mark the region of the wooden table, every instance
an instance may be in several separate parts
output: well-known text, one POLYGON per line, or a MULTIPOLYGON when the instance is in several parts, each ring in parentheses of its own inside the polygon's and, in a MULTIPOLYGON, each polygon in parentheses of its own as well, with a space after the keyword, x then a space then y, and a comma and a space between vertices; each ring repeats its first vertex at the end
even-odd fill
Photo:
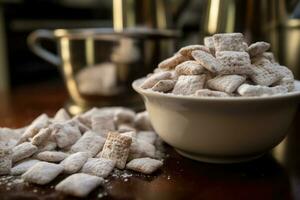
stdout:
MULTIPOLYGON (((170 147, 166 145, 167 156, 163 169, 152 176, 142 176, 134 173, 132 177, 109 177, 105 187, 95 190, 87 199, 99 199, 98 194, 108 194, 103 199, 162 199, 166 200, 183 199, 211 199, 215 200, 222 199, 265 199, 300 199, 300 157, 298 154, 300 147, 300 112, 298 112, 295 120, 289 131, 288 138, 270 153, 254 161, 240 164, 231 164, 221 165, 198 162, 184 158, 179 155, 170 147)), ((54 114, 56 110, 63 106, 68 97, 66 92, 62 86, 58 84, 40 84, 38 85, 21 87, 14 90, 9 94, 0 94, 0 126, 6 126, 14 128, 24 126, 41 113, 45 112, 50 115, 54 114)), ((52 188, 62 177, 58 180, 46 186, 39 186, 24 184, 19 184, 13 185, 8 191, 6 185, 0 185, 0 200, 25 199, 74 199, 58 193, 52 188)))

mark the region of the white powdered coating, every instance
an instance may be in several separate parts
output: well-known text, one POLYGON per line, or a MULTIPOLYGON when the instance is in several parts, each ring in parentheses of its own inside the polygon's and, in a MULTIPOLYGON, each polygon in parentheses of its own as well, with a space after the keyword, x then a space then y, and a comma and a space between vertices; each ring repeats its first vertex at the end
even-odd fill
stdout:
POLYGON ((121 133, 133 131, 135 132, 136 130, 136 128, 135 128, 133 123, 128 124, 126 123, 122 124, 119 124, 118 127, 118 132, 121 133))
POLYGON ((52 162, 59 162, 63 160, 69 156, 69 154, 63 152, 55 151, 43 151, 45 152, 38 153, 36 157, 38 157, 36 158, 43 161, 52 162))
POLYGON ((206 71, 204 67, 196 61, 192 60, 188 60, 190 61, 186 61, 176 66, 175 70, 177 75, 199 75, 205 72, 206 71))
POLYGON ((213 35, 214 44, 216 52, 221 51, 243 51, 247 50, 247 46, 245 45, 244 40, 243 34, 239 33, 225 33, 223 34, 217 34, 213 35))
POLYGON ((186 57, 179 53, 178 53, 173 56, 165 60, 158 64, 158 67, 162 69, 166 69, 170 70, 173 69, 179 64, 183 62, 188 60, 188 57, 186 57))
MULTIPOLYGON (((120 109, 120 110, 116 112, 113 119, 114 121, 117 125, 121 124, 128 123, 128 124, 133 123, 135 116, 135 112, 133 110, 129 109, 120 109)), ((113 131, 112 129, 111 131, 113 131)))
POLYGON ((85 133, 87 131, 91 130, 91 121, 89 120, 87 120, 79 116, 76 116, 71 119, 65 122, 66 123, 67 123, 74 127, 78 127, 79 131, 80 129, 81 134, 85 133))
POLYGON ((151 89, 152 91, 161 92, 166 92, 170 91, 174 88, 176 81, 172 80, 161 80, 155 84, 151 89))
POLYGON ((153 87, 155 84, 161 80, 170 80, 172 77, 172 73, 168 71, 162 71, 164 72, 159 72, 154 74, 149 77, 142 83, 140 87, 144 89, 148 89, 153 87))
POLYGON ((60 163, 64 168, 64 173, 71 174, 78 172, 86 162, 87 161, 89 157, 89 153, 85 152, 78 152, 69 156, 60 163))
POLYGON ((58 147, 57 146, 56 142, 55 142, 51 140, 47 140, 45 141, 41 144, 38 146, 38 150, 37 150, 36 154, 44 151, 49 151, 54 150, 58 147))
POLYGON ((27 158, 33 155, 38 149, 35 145, 33 145, 29 142, 25 142, 21 144, 20 144, 12 149, 12 162, 14 163, 26 158, 27 158))
POLYGON ((15 129, 5 128, 1 127, 0 130, 0 146, 6 147, 9 148, 13 148, 17 143, 20 138, 23 131, 18 130, 20 129, 15 129))
POLYGON ((189 75, 185 76, 180 76, 177 81, 172 92, 173 94, 180 95, 191 95, 195 93, 195 91, 196 91, 203 88, 205 83, 206 77, 206 75, 189 75))
POLYGON ((4 146, 0 145, 0 175, 5 175, 10 173, 12 164, 12 151, 11 149, 4 146))
POLYGON ((68 177, 62 181, 57 185, 56 184, 55 190, 59 191, 66 194, 78 197, 83 197, 87 196, 90 192, 100 185, 104 183, 104 179, 99 177, 86 174, 82 173, 77 173, 79 174, 74 174, 68 177))
POLYGON ((228 93, 233 93, 240 85, 246 81, 246 79, 244 76, 236 75, 224 75, 222 76, 218 76, 212 79, 207 82, 208 87, 212 89, 228 93))
POLYGON ((294 90, 295 87, 294 82, 294 76, 291 70, 284 66, 277 64, 273 64, 273 66, 276 70, 278 74, 282 77, 279 81, 274 84, 275 85, 279 85, 283 86, 287 88, 289 92, 294 90))
POLYGON ((249 96, 247 97, 256 96, 264 96, 279 95, 284 94, 288 92, 288 90, 286 87, 282 86, 269 87, 265 86, 255 85, 243 84, 237 89, 238 93, 242 96, 249 96))
POLYGON ((44 162, 39 162, 34 165, 27 171, 22 175, 22 179, 23 179, 28 182, 33 183, 40 185, 44 185, 50 182, 56 178, 63 170, 63 167, 57 164, 50 163, 44 162))
POLYGON ((39 160, 35 159, 33 159, 29 158, 15 164, 14 166, 11 170, 11 175, 16 175, 14 176, 21 175, 24 173, 34 165, 39 162, 40 162, 39 160))
POLYGON ((31 125, 28 126, 25 131, 21 137, 18 142, 18 144, 20 144, 26 141, 30 138, 34 137, 39 131, 42 127, 43 128, 47 127, 50 123, 50 121, 47 115, 46 114, 42 114, 36 118, 31 124, 31 125))
POLYGON ((83 166, 81 170, 81 172, 88 174, 93 175, 100 177, 105 178, 111 173, 114 168, 116 164, 116 161, 108 159, 102 158, 89 158, 88 160, 83 166))
POLYGON ((163 163, 162 161, 149 158, 141 158, 132 160, 128 163, 127 162, 126 168, 132 170, 146 174, 150 174, 157 170, 161 167, 162 167, 163 163))
POLYGON ((141 140, 154 145, 155 141, 157 137, 157 134, 153 131, 139 131, 136 136, 137 139, 140 140, 141 140))
POLYGON ((104 138, 96 133, 91 131, 87 131, 71 148, 71 152, 75 153, 76 152, 85 152, 89 153, 90 157, 94 157, 102 148, 105 142, 105 138, 104 138))
POLYGON ((155 156, 155 150, 156 152, 155 146, 143 140, 135 139, 137 138, 132 138, 132 142, 130 147, 129 160, 136 159, 134 158, 150 157, 154 158, 155 156))
POLYGON ((67 123, 62 123, 64 124, 56 124, 53 126, 53 130, 52 135, 56 142, 59 148, 64 148, 68 147, 72 145, 81 137, 81 133, 78 127, 73 126, 67 123))
POLYGON ((251 65, 251 61, 248 53, 247 52, 227 51, 216 52, 216 57, 222 64, 222 66, 218 72, 220 74, 234 74, 247 75, 252 74, 251 65))
POLYGON ((107 139, 105 142, 102 152, 101 151, 100 157, 110 159, 116 161, 116 167, 120 169, 122 169, 125 167, 126 163, 129 153, 130 147, 132 140, 132 138, 128 136, 122 135, 118 133, 110 132, 108 135, 107 139))
POLYGON ((153 130, 149 117, 149 115, 147 111, 142 111, 144 112, 137 113, 135 118, 134 123, 135 127, 141 130, 153 130))
POLYGON ((204 45, 209 48, 211 54, 214 55, 215 55, 215 50, 214 41, 212 36, 208 36, 210 37, 205 37, 204 40, 204 45))
POLYGON ((263 54, 262 52, 262 57, 263 57, 268 60, 272 63, 276 63, 275 57, 273 53, 271 52, 264 52, 263 54))
POLYGON ((202 90, 198 90, 195 92, 195 96, 204 97, 229 97, 231 96, 226 93, 225 92, 215 91, 207 89, 200 89, 202 90))
POLYGON ((71 118, 70 116, 64 108, 62 108, 58 110, 55 115, 53 119, 53 122, 64 122, 71 119, 71 118))
POLYGON ((250 77, 253 82, 259 85, 265 86, 269 86, 278 81, 282 78, 281 74, 279 73, 278 72, 274 66, 269 60, 262 58, 257 58, 259 59, 255 60, 251 68, 252 68, 253 73, 250 77))
POLYGON ((265 52, 270 48, 270 44, 266 42, 265 42, 261 41, 263 42, 258 42, 254 43, 249 46, 247 52, 248 50, 249 55, 252 57, 263 54, 265 52))
POLYGON ((49 137, 51 135, 52 129, 48 127, 46 128, 44 128, 40 129, 38 133, 32 138, 31 143, 34 145, 38 146, 45 142, 49 137))
POLYGON ((214 73, 218 72, 222 68, 222 64, 212 55, 211 54, 200 50, 197 50, 192 52, 192 55, 195 60, 209 71, 214 73))
POLYGON ((92 130, 96 133, 104 137, 107 137, 108 132, 116 130, 116 128, 114 122, 114 115, 110 114, 100 114, 102 115, 97 115, 92 117, 91 119, 92 125, 92 130))
POLYGON ((192 51, 198 50, 207 51, 205 52, 210 53, 210 49, 207 47, 203 45, 187 45, 189 46, 182 47, 178 52, 182 55, 190 59, 192 59, 193 58, 191 52, 192 54, 192 51))

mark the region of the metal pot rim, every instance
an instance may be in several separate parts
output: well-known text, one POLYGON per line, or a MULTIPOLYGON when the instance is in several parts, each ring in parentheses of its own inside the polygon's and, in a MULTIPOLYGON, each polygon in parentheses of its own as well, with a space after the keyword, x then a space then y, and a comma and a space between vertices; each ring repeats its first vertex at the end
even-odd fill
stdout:
POLYGON ((53 31, 54 35, 56 38, 60 38, 65 37, 75 39, 83 39, 88 37, 93 38, 97 38, 101 39, 103 37, 125 37, 138 38, 142 39, 144 38, 148 39, 153 38, 176 38, 180 37, 181 33, 177 30, 168 29, 158 30, 160 29, 140 28, 130 28, 120 31, 116 31, 112 28, 80 28, 76 29, 56 29, 53 31))

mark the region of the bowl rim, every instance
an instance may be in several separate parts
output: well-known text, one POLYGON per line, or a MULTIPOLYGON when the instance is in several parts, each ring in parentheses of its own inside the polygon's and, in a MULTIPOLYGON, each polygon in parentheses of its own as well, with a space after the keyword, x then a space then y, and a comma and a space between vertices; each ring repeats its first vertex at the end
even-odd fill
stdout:
POLYGON ((172 99, 185 100, 207 102, 242 102, 259 101, 263 101, 282 100, 299 98, 300 100, 300 81, 296 80, 294 81, 295 85, 295 90, 282 95, 265 96, 261 97, 204 97, 192 96, 176 95, 168 93, 155 92, 150 90, 140 88, 139 85, 140 85, 142 81, 146 79, 146 77, 141 77, 143 78, 136 79, 132 84, 133 89, 140 94, 151 97, 165 98, 172 99))

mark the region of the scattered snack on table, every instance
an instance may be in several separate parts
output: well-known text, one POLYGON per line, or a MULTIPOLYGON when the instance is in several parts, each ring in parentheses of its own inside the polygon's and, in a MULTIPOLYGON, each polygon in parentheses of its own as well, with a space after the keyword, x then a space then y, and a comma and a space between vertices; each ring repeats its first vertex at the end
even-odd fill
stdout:
POLYGON ((29 142, 25 142, 16 146, 12 149, 12 162, 14 163, 26 158, 27 158, 33 155, 38 149, 35 145, 33 145, 29 142))
POLYGON ((100 155, 101 158, 105 158, 110 159, 116 161, 116 167, 122 169, 125 167, 126 163, 129 153, 130 147, 132 142, 132 138, 128 136, 122 135, 116 132, 110 132, 106 140, 102 151, 100 155))
POLYGON ((0 175, 10 174, 9 173, 11 172, 12 162, 12 150, 7 147, 0 145, 0 175))
MULTIPOLYGON (((16 129, 0 128, 0 175, 7 175, 20 176, 26 182, 40 185, 44 185, 53 181, 61 174, 68 176, 65 180, 61 181, 56 187, 57 190, 67 194, 80 197, 85 196, 101 183, 104 183, 104 179, 114 175, 115 171, 126 173, 129 171, 125 170, 114 170, 115 168, 124 169, 126 165, 130 160, 148 157, 160 163, 163 158, 164 154, 162 150, 161 140, 153 130, 147 111, 137 113, 128 108, 116 107, 109 107, 105 108, 94 108, 82 114, 72 117, 68 115, 64 109, 60 109, 52 119, 45 114, 43 114, 33 121, 30 126, 20 129, 16 129)), ((139 172, 149 174, 150 173, 148 163, 147 164, 148 168, 139 172)))
POLYGON ((64 173, 71 174, 78 172, 86 162, 87 161, 89 157, 89 153, 85 152, 78 152, 69 156, 60 163, 64 168, 64 173))
POLYGON ((26 159, 19 162, 15 164, 13 168, 11 170, 11 175, 22 175, 24 173, 34 165, 39 162, 40 162, 40 160, 34 159, 29 158, 31 159, 26 159))
POLYGON ((163 162, 161 161, 149 158, 139 158, 137 159, 131 160, 126 166, 127 169, 129 169, 146 174, 150 174, 157 170, 158 169, 163 165, 163 162))
POLYGON ((116 161, 110 159, 102 158, 89 158, 88 160, 83 166, 81 170, 82 173, 84 173, 97 176, 100 177, 105 178, 111 173, 114 168, 116 164, 116 161))
POLYGON ((70 176, 65 179, 58 184, 55 188, 55 190, 74 196, 79 197, 83 197, 87 196, 90 192, 100 185, 104 183, 104 179, 100 177, 90 175, 82 173, 78 173, 70 176))
POLYGON ((204 38, 204 46, 199 44, 191 45, 182 48, 173 56, 161 62, 155 70, 153 74, 149 74, 140 85, 142 89, 163 94, 169 94, 185 96, 190 96, 210 98, 216 98, 255 97, 277 95, 285 94, 286 91, 291 92, 294 90, 294 77, 292 71, 276 62, 274 56, 271 52, 267 52, 270 48, 270 44, 262 41, 248 45, 245 41, 244 37, 242 33, 222 33, 204 38))
POLYGON ((52 163, 44 162, 39 162, 34 165, 27 171, 22 175, 22 177, 25 181, 36 184, 40 185, 44 185, 50 182, 56 178, 62 171, 63 173, 63 167, 60 165, 52 163))
POLYGON ((36 158, 42 161, 53 162, 59 162, 63 160, 67 157, 68 157, 69 154, 63 152, 55 151, 43 151, 45 152, 41 152, 36 155, 36 158))

